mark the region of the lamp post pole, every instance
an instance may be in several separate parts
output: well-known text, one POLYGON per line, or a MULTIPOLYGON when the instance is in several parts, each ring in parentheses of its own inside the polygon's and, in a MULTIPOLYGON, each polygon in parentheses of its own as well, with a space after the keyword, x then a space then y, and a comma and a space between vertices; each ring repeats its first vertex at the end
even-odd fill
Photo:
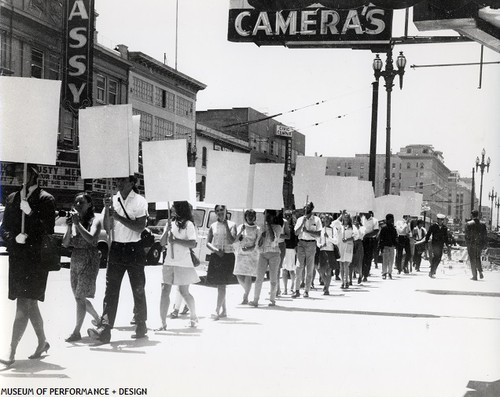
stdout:
POLYGON ((376 157, 377 135, 378 104, 379 83, 379 79, 377 78, 372 84, 373 89, 372 100, 372 109, 371 132, 370 145, 369 168, 369 180, 372 184, 375 193, 376 183, 376 157))
POLYGON ((498 232, 499 228, 499 213, 500 205, 500 201, 497 197, 495 204, 495 206, 497 210, 497 221, 496 226, 497 224, 496 228, 498 232))
POLYGON ((474 209, 475 205, 475 170, 476 169, 472 168, 472 180, 471 197, 471 213, 474 209))
POLYGON ((478 207, 479 213, 479 218, 482 219, 482 208, 481 210, 482 202, 482 197, 483 181, 484 169, 486 168, 489 173, 489 168, 491 161, 489 156, 485 164, 485 155, 486 153, 484 147, 481 153, 482 157, 481 162, 479 161, 479 157, 476 158, 476 172, 478 171, 478 167, 481 171, 480 188, 479 209, 478 207))
POLYGON ((396 61, 397 69, 394 70, 392 54, 392 48, 387 51, 386 58, 385 70, 382 71, 382 62, 377 54, 375 59, 373 62, 373 66, 375 77, 377 81, 382 76, 385 81, 385 86, 387 94, 387 109, 386 132, 386 151, 385 174, 384 194, 387 195, 390 193, 391 165, 391 112, 392 88, 394 87, 394 77, 399 76, 400 88, 402 90, 404 70, 406 63, 406 59, 401 51, 396 61))
POLYGON ((494 192, 494 188, 493 187, 491 193, 488 194, 488 196, 491 201, 491 205, 490 222, 490 230, 493 231, 493 226, 492 228, 493 223, 492 222, 493 218, 493 214, 494 200, 496 200, 497 196, 497 192, 494 192))

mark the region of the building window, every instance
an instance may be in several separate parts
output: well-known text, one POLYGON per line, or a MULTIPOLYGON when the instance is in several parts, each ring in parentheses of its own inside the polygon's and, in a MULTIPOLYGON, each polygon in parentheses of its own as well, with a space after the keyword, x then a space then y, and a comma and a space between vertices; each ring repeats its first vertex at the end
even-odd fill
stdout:
POLYGON ((111 104, 116 104, 118 103, 117 98, 118 100, 118 82, 110 79, 108 83, 108 103, 111 104))
POLYGON ((423 153, 426 154, 429 152, 428 149, 423 149, 423 153))
POLYGON ((419 189, 423 189, 423 182, 420 182, 419 185, 419 189))
POLYGON ((337 176, 341 176, 341 172, 337 172, 337 176))
POLYGON ((392 173, 392 176, 390 177, 395 178, 395 173, 392 173))
POLYGON ((141 116, 140 123, 140 138, 142 138, 146 140, 151 140, 153 137, 153 117, 151 114, 135 109, 133 109, 133 114, 135 115, 139 115, 141 116))
POLYGON ((406 153, 410 153, 413 151, 409 148, 407 148, 406 151, 406 153))
POLYGON ((135 97, 145 102, 149 103, 153 103, 153 85, 141 79, 134 77, 133 80, 133 89, 132 91, 135 97))
POLYGON ((159 117, 155 117, 154 134, 154 139, 158 140, 162 140, 168 137, 172 137, 174 134, 174 123, 168 120, 159 117))
POLYGON ((49 74, 48 78, 52 80, 59 80, 60 78, 60 60, 59 56, 53 54, 49 54, 49 74))
POLYGON ((72 142, 73 141, 75 125, 75 119, 70 111, 64 109, 62 115, 62 137, 64 141, 68 141, 72 142))
POLYGON ((423 169, 424 168, 424 164, 422 161, 420 164, 420 168, 423 169))
POLYGON ((360 163, 360 169, 363 170, 364 170, 365 164, 364 163, 360 163))
POLYGON ((411 164, 409 161, 407 164, 407 169, 410 169, 411 168, 411 164))
POLYGON ((194 115, 193 114, 193 110, 194 106, 193 101, 188 100, 179 96, 177 98, 176 114, 189 119, 193 119, 194 115))
POLYGON ((396 168, 396 164, 394 163, 392 163, 392 169, 395 169, 396 168))
POLYGON ((97 95, 96 100, 101 103, 105 103, 106 82, 106 78, 103 76, 98 74, 97 76, 96 74, 96 85, 97 89, 96 91, 97 95))
POLYGON ((42 51, 32 48, 31 51, 31 77, 38 78, 43 78, 43 69, 44 55, 42 51))
POLYGON ((6 35, 4 32, 0 32, 0 67, 4 67, 6 68, 8 67, 7 56, 8 52, 7 51, 7 46, 6 35))
POLYGON ((184 138, 188 140, 189 141, 191 141, 194 131, 191 128, 181 125, 182 124, 177 124, 176 127, 176 138, 184 139, 182 138, 184 138))
POLYGON ((202 167, 206 167, 207 163, 207 149, 208 148, 204 147, 202 149, 202 167))

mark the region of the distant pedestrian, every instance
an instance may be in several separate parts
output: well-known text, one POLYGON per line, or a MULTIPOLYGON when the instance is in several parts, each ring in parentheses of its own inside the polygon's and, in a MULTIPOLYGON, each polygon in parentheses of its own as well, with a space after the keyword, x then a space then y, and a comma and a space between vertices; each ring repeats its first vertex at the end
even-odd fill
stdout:
POLYGON ((414 262, 415 270, 419 273, 422 259, 422 254, 426 251, 426 247, 424 239, 426 235, 426 229, 423 227, 424 223, 422 219, 418 219, 415 227, 412 232, 413 238, 415 242, 414 253, 414 262))
POLYGON ((411 255, 410 240, 410 236, 411 232, 409 222, 409 216, 403 216, 403 219, 397 221, 395 225, 398 236, 397 240, 396 253, 396 257, 395 262, 399 275, 403 270, 405 274, 410 272, 408 267, 411 255), (402 255, 404 250, 404 256, 402 255))
POLYGON ((346 211, 342 217, 342 227, 341 232, 338 237, 338 246, 340 254, 339 263, 340 261, 340 272, 342 283, 341 288, 345 289, 349 288, 349 266, 352 261, 353 257, 354 247, 354 231, 351 217, 346 211))
POLYGON ((195 328, 198 324, 198 320, 196 312, 195 301, 189 290, 190 284, 194 284, 200 281, 193 264, 190 250, 196 247, 197 243, 196 229, 194 225, 192 211, 190 205, 187 201, 174 201, 173 206, 174 216, 172 221, 165 229, 159 242, 163 246, 167 245, 167 254, 163 265, 162 272, 163 277, 162 284, 160 306, 161 327, 155 330, 160 331, 166 330, 166 321, 170 300, 170 293, 173 285, 177 286, 189 309, 190 317, 190 327, 195 328))
POLYGON ((278 239, 278 244, 280 251, 280 263, 278 268, 277 283, 278 281, 277 287, 277 291, 276 295, 278 298, 281 294, 281 290, 280 281, 281 270, 283 266, 284 259, 286 255, 286 241, 289 237, 291 233, 288 222, 284 216, 283 210, 277 212, 277 222, 282 228, 282 232, 278 239))
POLYGON ((324 223, 319 242, 319 247, 320 251, 319 258, 319 274, 324 283, 323 290, 323 295, 329 295, 329 289, 331 282, 332 274, 336 260, 334 253, 336 243, 338 243, 336 232, 331 226, 333 219, 328 213, 324 218, 324 223))
POLYGON ((279 223, 277 211, 269 209, 265 209, 265 223, 261 231, 258 242, 259 257, 257 271, 257 276, 254 289, 254 300, 249 304, 257 308, 265 273, 269 269, 270 285, 270 301, 269 306, 276 306, 276 295, 278 283, 277 277, 279 269, 280 257, 281 253, 278 243, 278 238, 282 231, 282 227, 279 223))
MULTIPOLYGON (((37 350, 28 358, 33 359, 40 358, 50 347, 45 335, 42 317, 38 305, 38 301, 44 302, 48 274, 48 270, 41 265, 42 241, 45 235, 53 234, 55 222, 55 201, 53 196, 38 186, 38 170, 36 165, 31 164, 27 166, 26 187, 11 194, 7 197, 3 221, 1 227, 1 235, 7 247, 9 255, 8 299, 16 301, 16 313, 13 326, 9 357, 0 361, 6 368, 14 364, 17 347, 24 334, 29 321, 33 327, 38 341, 37 350), (22 230, 22 219, 24 215, 24 234, 22 230)), ((14 178, 19 182, 23 181, 23 164, 14 164, 14 178)))
POLYGON ((379 228, 378 220, 373 217, 373 212, 369 210, 364 219, 363 225, 365 229, 365 234, 363 238, 363 251, 364 255, 363 262, 363 277, 362 281, 367 281, 367 279, 370 274, 372 260, 375 259, 375 263, 377 263, 377 257, 374 258, 374 252, 377 252, 377 239, 379 228))
POLYGON ((290 278, 291 284, 290 292, 293 292, 295 287, 296 267, 296 255, 297 237, 293 231, 295 226, 295 221, 293 213, 291 210, 287 210, 283 213, 290 232, 289 233, 288 238, 285 238, 286 249, 286 253, 283 262, 282 270, 282 274, 284 293, 286 296, 288 293, 288 281, 290 278))
POLYGON ((257 269, 259 254, 257 247, 257 241, 260 234, 260 230, 259 226, 255 224, 256 218, 256 212, 252 209, 247 209, 244 214, 245 223, 238 227, 234 245, 235 249, 235 259, 234 274, 244 291, 242 304, 248 304, 248 299, 252 284, 252 278, 257 276, 257 269))
POLYGON ((358 284, 361 284, 362 278, 362 274, 364 255, 363 240, 365 229, 361 222, 361 217, 357 214, 353 219, 354 243, 353 254, 353 258, 351 263, 349 267, 349 285, 352 285, 353 274, 358 274, 358 284))
POLYGON ((435 278, 436 271, 441 259, 443 252, 443 246, 446 245, 448 249, 448 256, 451 261, 451 253, 450 246, 448 238, 448 230, 444 223, 445 215, 441 214, 437 214, 437 221, 431 225, 427 234, 425 238, 425 243, 430 243, 429 249, 430 251, 430 262, 431 266, 430 268, 429 277, 435 278))
POLYGON ((304 208, 304 215, 299 218, 295 226, 295 233, 298 238, 297 251, 297 255, 298 263, 296 271, 297 279, 296 277, 295 292, 291 298, 296 298, 300 296, 300 285, 305 277, 304 289, 305 287, 304 295, 305 299, 309 297, 309 291, 313 282, 314 262, 316 251, 316 247, 322 228, 322 224, 319 217, 313 215, 314 205, 311 201, 304 208))
POLYGON ((471 265, 472 276, 472 280, 477 280, 478 272, 481 279, 484 277, 481 262, 481 252, 487 245, 487 229, 485 223, 479 220, 479 210, 473 210, 471 214, 472 215, 472 219, 466 223, 465 232, 465 239, 468 253, 471 265))
POLYGON ((215 210, 217 217, 217 221, 212 224, 208 232, 207 241, 207 246, 212 252, 209 263, 207 273, 207 284, 216 286, 218 291, 215 313, 213 315, 214 320, 227 317, 226 300, 226 284, 232 284, 235 278, 233 274, 235 261, 234 249, 233 245, 236 235, 236 224, 228 219, 227 214, 226 206, 222 205, 216 205, 215 210))
POLYGON ((385 226, 380 230, 379 241, 379 249, 382 253, 382 278, 386 279, 387 275, 392 280, 392 273, 394 262, 395 248, 397 244, 397 237, 398 237, 396 229, 394 226, 394 214, 387 214, 385 218, 385 226))
POLYGON ((64 340, 67 342, 74 342, 81 339, 81 329, 86 313, 88 313, 94 318, 94 323, 98 323, 99 316, 89 299, 94 297, 96 288, 96 280, 99 272, 100 256, 99 250, 97 247, 98 238, 102 228, 102 222, 101 218, 95 216, 93 204, 91 196, 86 193, 79 193, 75 198, 72 210, 67 218, 67 228, 61 244, 66 247, 72 246, 70 268, 71 287, 76 301, 76 324, 73 331, 69 337, 64 340))

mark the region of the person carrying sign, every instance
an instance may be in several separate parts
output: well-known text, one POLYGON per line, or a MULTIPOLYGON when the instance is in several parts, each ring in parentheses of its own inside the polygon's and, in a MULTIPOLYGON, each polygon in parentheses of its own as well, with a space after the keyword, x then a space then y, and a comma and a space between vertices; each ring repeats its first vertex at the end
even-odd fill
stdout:
MULTIPOLYGON (((14 364, 17 347, 23 336, 29 322, 31 322, 38 340, 37 350, 28 359, 37 359, 50 348, 45 335, 42 317, 38 305, 38 301, 44 301, 48 274, 48 270, 43 267, 41 261, 43 236, 54 233, 55 215, 55 201, 52 195, 38 187, 38 170, 36 165, 29 164, 27 168, 26 188, 20 190, 11 194, 7 197, 3 221, 1 228, 1 236, 6 243, 9 255, 9 285, 8 296, 10 300, 17 300, 15 320, 13 326, 9 358, 5 360, 1 358, 0 363, 7 367, 14 364), (24 231, 22 225, 24 216, 24 231)), ((14 169, 14 177, 19 181, 23 181, 23 164, 15 164, 14 169)))
POLYGON ((134 175, 117 179, 118 193, 111 198, 107 197, 104 201, 104 226, 108 234, 112 232, 113 240, 110 248, 108 264, 106 275, 106 287, 103 305, 103 312, 100 323, 96 329, 88 328, 88 334, 91 338, 96 339, 103 343, 109 343, 116 316, 121 284, 124 274, 128 273, 134 300, 134 317, 136 324, 136 330, 132 337, 133 339, 146 337, 147 331, 146 323, 147 317, 147 309, 145 291, 145 276, 144 267, 146 259, 141 240, 141 232, 145 229, 148 214, 147 209, 147 201, 138 192, 136 185, 137 179, 134 175))

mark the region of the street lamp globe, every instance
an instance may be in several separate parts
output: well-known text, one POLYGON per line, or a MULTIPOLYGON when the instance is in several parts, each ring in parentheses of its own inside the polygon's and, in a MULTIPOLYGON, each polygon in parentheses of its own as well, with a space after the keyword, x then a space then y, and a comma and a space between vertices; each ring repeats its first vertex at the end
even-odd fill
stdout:
POLYGON ((396 63, 397 66, 399 71, 403 71, 405 68, 407 61, 401 50, 400 53, 397 58, 396 63))
POLYGON ((479 165, 480 162, 479 157, 476 157, 476 171, 478 171, 479 165))
POLYGON ((375 73, 375 77, 378 79, 380 75, 379 73, 381 72, 383 65, 383 63, 381 59, 380 58, 379 54, 376 54, 376 58, 373 61, 373 62, 372 66, 375 73))
POLYGON ((484 148, 483 148, 481 153, 483 157, 484 155, 485 157, 485 153, 486 153, 484 148))

